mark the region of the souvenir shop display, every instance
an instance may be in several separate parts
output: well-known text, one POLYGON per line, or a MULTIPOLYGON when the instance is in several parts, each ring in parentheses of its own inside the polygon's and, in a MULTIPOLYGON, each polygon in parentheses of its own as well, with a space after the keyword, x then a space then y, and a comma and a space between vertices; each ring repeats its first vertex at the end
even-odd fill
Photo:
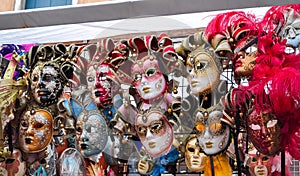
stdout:
POLYGON ((103 176, 128 175, 158 176, 165 174, 191 174, 209 176, 229 176, 233 175, 268 176, 291 175, 289 168, 292 159, 300 160, 300 120, 300 53, 300 4, 291 4, 279 6, 273 6, 260 18, 254 14, 233 10, 218 14, 211 19, 205 29, 184 37, 180 42, 164 33, 156 34, 132 35, 126 39, 104 38, 85 45, 65 44, 1 44, 0 50, 0 175, 41 175, 45 176, 76 175, 103 176))

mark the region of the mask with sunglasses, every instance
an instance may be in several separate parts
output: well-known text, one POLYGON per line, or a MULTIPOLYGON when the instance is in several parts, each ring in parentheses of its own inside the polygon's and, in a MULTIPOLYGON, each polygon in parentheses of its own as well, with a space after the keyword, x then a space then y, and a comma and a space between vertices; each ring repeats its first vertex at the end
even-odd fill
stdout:
POLYGON ((228 147, 230 140, 230 129, 228 125, 221 121, 223 115, 221 106, 217 105, 213 106, 208 109, 200 108, 195 112, 196 122, 196 127, 198 141, 200 146, 203 150, 206 155, 215 155, 223 151, 228 147))
POLYGON ((198 144, 197 137, 195 136, 191 137, 190 136, 187 140, 185 148, 185 162, 189 170, 193 172, 200 172, 204 171, 204 169, 207 157, 205 155, 198 144))
POLYGON ((146 152, 152 157, 157 157, 168 152, 172 146, 174 133, 171 125, 168 121, 167 118, 161 111, 153 109, 154 110, 148 110, 143 113, 138 114, 136 118, 135 124, 135 128, 137 132, 138 136, 141 141, 143 146, 144 146, 146 152))
POLYGON ((4 153, 0 156, 0 175, 12 176, 19 175, 25 175, 26 169, 26 165, 25 161, 22 161, 22 154, 20 150, 16 149, 14 149, 12 154, 4 153))

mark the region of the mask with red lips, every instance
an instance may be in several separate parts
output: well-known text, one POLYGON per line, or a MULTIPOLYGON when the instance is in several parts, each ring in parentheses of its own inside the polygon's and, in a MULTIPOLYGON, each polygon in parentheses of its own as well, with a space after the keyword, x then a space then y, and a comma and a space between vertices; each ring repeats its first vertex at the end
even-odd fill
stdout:
POLYGON ((98 65, 97 64, 93 65, 90 66, 87 72, 87 75, 88 89, 91 90, 91 95, 93 99, 97 106, 104 107, 112 103, 113 92, 114 88, 115 90, 117 85, 113 80, 112 82, 112 78, 114 78, 114 74, 112 70, 111 65, 107 63, 102 63, 98 65))

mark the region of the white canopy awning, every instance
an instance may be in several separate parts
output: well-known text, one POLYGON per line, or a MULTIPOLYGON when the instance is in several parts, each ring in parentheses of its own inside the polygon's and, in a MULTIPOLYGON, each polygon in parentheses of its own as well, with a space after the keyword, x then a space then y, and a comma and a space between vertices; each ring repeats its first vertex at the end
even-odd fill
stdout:
MULTIPOLYGON (((145 0, 137 0, 135 1, 105 1, 107 2, 70 6, 66 6, 51 8, 46 8, 0 13, 0 44, 11 43, 17 44, 26 43, 52 43, 87 40, 131 33, 136 33, 158 31, 178 30, 205 27, 211 18, 215 15, 222 12, 217 10, 227 10, 240 9, 244 11, 253 13, 257 16, 263 16, 270 6, 275 5, 282 5, 281 1, 265 0, 264 1, 258 0, 245 1, 231 0, 145 0)), ((296 0, 285 0, 284 4, 292 3, 296 0)))

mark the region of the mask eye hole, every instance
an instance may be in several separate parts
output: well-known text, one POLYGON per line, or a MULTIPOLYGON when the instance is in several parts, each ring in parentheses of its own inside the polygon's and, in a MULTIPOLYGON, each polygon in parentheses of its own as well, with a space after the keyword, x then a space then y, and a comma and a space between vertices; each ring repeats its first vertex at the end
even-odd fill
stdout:
POLYGON ((209 128, 211 133, 216 134, 221 134, 223 132, 222 128, 223 130, 223 125, 219 122, 211 124, 209 128))
POLYGON ((94 82, 95 79, 92 77, 88 77, 88 82, 94 82))
POLYGON ((269 160, 269 157, 265 156, 263 158, 262 156, 262 161, 265 162, 269 160))
POLYGON ((77 127, 76 130, 76 131, 81 133, 82 132, 82 128, 81 127, 77 127))
POLYGON ((277 124, 277 120, 269 120, 267 123, 267 128, 272 128, 273 127, 277 124))
POLYGON ((53 80, 53 76, 49 74, 47 74, 43 76, 43 81, 49 82, 53 80))
POLYGON ((196 62, 195 65, 195 70, 201 70, 205 68, 207 64, 207 62, 199 61, 201 62, 196 62))
POLYGON ((24 127, 28 127, 28 122, 24 120, 21 121, 21 126, 24 127))
POLYGON ((156 121, 152 124, 151 125, 151 131, 152 133, 156 133, 156 134, 160 132, 163 127, 163 122, 161 121, 156 121))
POLYGON ((38 80, 38 75, 34 74, 36 75, 33 75, 32 80, 33 82, 37 82, 38 80))
POLYGON ((11 158, 7 158, 9 159, 6 159, 5 163, 8 164, 10 164, 14 163, 15 159, 11 158))
POLYGON ((135 81, 140 81, 142 77, 142 75, 138 73, 135 73, 134 76, 135 81))
POLYGON ((156 69, 152 68, 151 68, 147 70, 145 74, 146 74, 147 77, 150 77, 156 74, 156 69))
POLYGON ((188 151, 194 153, 195 151, 195 149, 190 147, 188 147, 188 151))
POLYGON ((142 126, 139 126, 138 129, 138 133, 140 133, 140 134, 145 136, 147 131, 146 127, 142 126))
POLYGON ((36 123, 32 126, 37 129, 40 128, 41 128, 45 125, 42 123, 36 122, 38 123, 36 123))
POLYGON ((260 130, 261 129, 260 125, 252 124, 251 123, 250 128, 253 130, 260 130))
POLYGON ((252 163, 256 163, 258 161, 256 157, 253 157, 251 161, 252 163))

